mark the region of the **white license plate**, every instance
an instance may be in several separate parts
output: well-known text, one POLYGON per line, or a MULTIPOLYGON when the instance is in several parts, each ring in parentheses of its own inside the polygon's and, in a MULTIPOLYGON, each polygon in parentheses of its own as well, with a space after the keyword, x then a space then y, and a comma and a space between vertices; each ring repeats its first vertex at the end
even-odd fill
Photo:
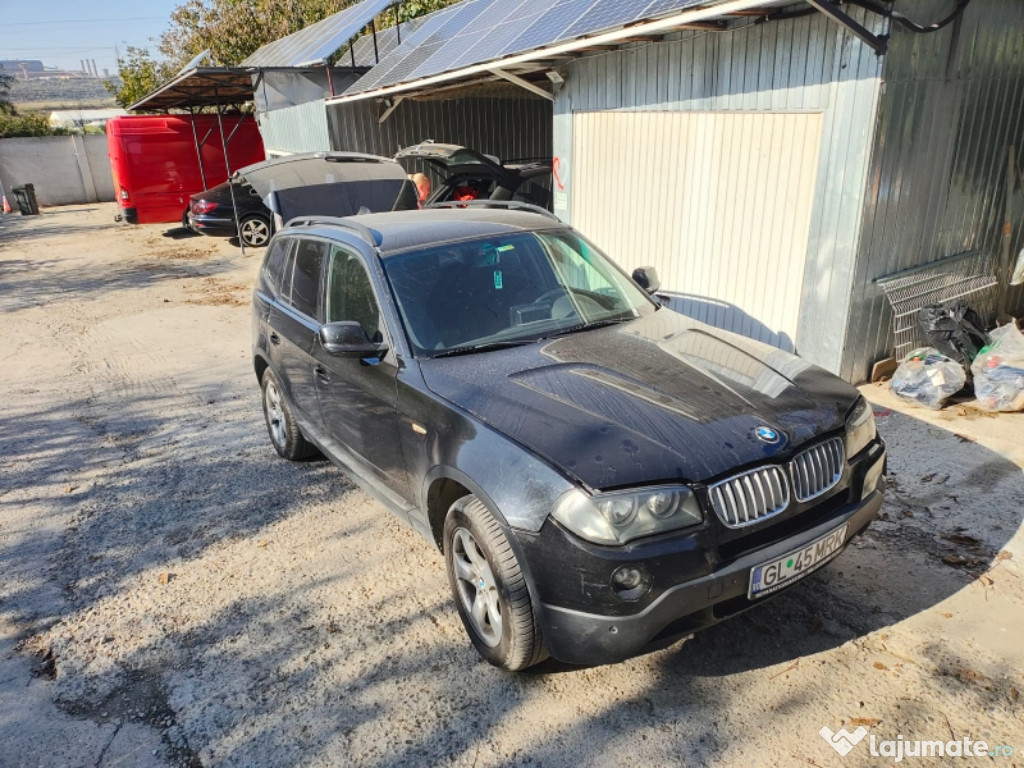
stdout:
POLYGON ((840 552, 846 540, 847 525, 843 525, 799 549, 790 552, 778 558, 754 567, 751 571, 748 593, 748 599, 760 597, 774 592, 800 579, 827 562, 840 552))

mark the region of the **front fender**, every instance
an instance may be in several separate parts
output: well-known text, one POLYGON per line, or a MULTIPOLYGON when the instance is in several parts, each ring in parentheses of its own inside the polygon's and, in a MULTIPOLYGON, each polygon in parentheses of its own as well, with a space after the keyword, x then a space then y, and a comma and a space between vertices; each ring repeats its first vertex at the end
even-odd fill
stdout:
POLYGON ((499 435, 494 435, 495 440, 487 440, 488 448, 480 451, 460 451, 455 464, 439 464, 432 467, 425 476, 420 491, 420 508, 426 509, 429 490, 436 480, 447 479, 456 481, 478 497, 505 526, 535 533, 540 530, 559 496, 574 487, 569 481, 542 462, 525 454, 525 449, 518 446, 499 446, 504 439, 499 435))

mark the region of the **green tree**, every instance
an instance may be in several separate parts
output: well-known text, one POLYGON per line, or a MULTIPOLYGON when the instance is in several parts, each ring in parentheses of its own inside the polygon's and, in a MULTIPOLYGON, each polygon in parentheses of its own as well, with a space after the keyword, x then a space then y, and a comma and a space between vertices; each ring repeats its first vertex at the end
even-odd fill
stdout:
POLYGON ((0 113, 0 139, 5 138, 62 135, 67 135, 68 131, 63 128, 51 128, 47 116, 39 113, 18 114, 12 113, 0 113))
MULTIPOLYGON (((400 7, 400 18, 402 22, 408 21, 433 12, 459 1, 460 0, 403 0, 400 7)), ((393 11, 388 10, 378 18, 377 26, 380 28, 393 25, 393 11)))
POLYGON ((148 49, 129 46, 124 57, 117 58, 118 70, 121 80, 120 84, 106 79, 103 84, 107 91, 113 95, 120 107, 126 108, 153 90, 166 79, 167 68, 152 58, 148 49))

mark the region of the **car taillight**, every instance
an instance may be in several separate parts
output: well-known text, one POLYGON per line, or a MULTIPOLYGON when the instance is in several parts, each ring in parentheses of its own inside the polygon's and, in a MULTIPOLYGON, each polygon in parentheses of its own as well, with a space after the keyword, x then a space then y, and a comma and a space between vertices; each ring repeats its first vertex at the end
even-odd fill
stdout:
POLYGON ((121 199, 124 200, 128 200, 130 196, 129 191, 126 189, 122 189, 120 195, 121 199))
POLYGON ((198 200, 192 202, 192 210, 194 214, 206 214, 218 208, 218 203, 205 200, 198 200))

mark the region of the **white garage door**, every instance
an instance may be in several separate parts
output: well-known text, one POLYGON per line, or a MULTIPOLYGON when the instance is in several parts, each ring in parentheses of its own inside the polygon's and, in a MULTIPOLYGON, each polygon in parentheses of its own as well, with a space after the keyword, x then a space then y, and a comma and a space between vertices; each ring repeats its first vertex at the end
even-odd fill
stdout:
POLYGON ((664 289, 686 295, 674 305, 699 319, 790 349, 796 334, 822 127, 821 113, 635 112, 592 112, 573 115, 572 224, 630 271, 640 265, 656 266, 664 289))

